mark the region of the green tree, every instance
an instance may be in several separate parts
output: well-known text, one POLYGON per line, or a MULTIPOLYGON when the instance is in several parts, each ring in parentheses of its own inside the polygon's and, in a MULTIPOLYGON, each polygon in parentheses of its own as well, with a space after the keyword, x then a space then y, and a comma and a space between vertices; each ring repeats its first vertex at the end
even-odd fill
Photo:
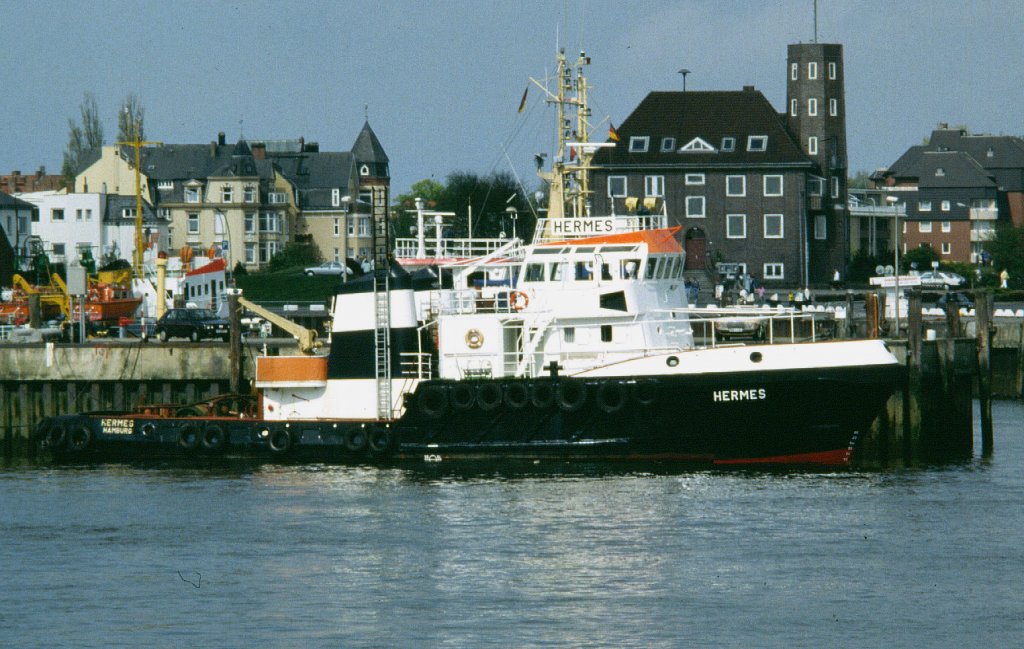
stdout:
POLYGON ((910 249, 901 259, 901 265, 903 270, 913 268, 922 271, 930 270, 933 261, 939 261, 939 256, 929 244, 923 244, 915 248, 910 249))
POLYGON ((994 238, 985 243, 985 250, 991 254, 991 268, 998 274, 1004 269, 1010 274, 1009 287, 1014 288, 1024 286, 1024 247, 1024 228, 1017 228, 1006 222, 997 224, 994 238))
POLYGON ((415 203, 415 198, 422 198, 427 209, 435 209, 444 194, 445 188, 442 184, 432 179, 422 179, 411 186, 409 193, 398 195, 391 209, 392 221, 396 237, 406 237, 413 236, 413 230, 416 226, 415 203))
POLYGON ((122 102, 120 110, 118 112, 118 131, 117 142, 132 141, 136 138, 136 126, 138 130, 138 140, 145 140, 144 125, 144 109, 139 98, 133 94, 129 94, 122 102))
POLYGON ((848 178, 848 187, 851 189, 866 189, 870 188, 870 178, 871 172, 864 170, 860 170, 851 177, 848 178))
POLYGON ((307 243, 293 242, 288 244, 280 251, 273 256, 267 266, 268 272, 278 272, 289 269, 317 265, 323 261, 318 249, 314 245, 307 243))
POLYGON ((72 119, 68 119, 69 129, 68 143, 64 155, 62 167, 62 173, 65 179, 69 183, 73 181, 86 154, 95 149, 102 147, 104 140, 102 124, 100 120, 98 106, 94 96, 90 93, 86 92, 80 107, 81 120, 78 124, 72 119))

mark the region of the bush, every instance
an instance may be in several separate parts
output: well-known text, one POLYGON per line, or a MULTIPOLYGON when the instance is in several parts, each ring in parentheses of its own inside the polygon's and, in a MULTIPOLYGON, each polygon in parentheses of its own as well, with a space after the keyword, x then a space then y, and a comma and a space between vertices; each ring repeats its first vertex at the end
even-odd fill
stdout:
POLYGON ((287 269, 319 265, 323 260, 317 248, 313 244, 293 242, 272 257, 267 267, 268 272, 279 272, 287 269))

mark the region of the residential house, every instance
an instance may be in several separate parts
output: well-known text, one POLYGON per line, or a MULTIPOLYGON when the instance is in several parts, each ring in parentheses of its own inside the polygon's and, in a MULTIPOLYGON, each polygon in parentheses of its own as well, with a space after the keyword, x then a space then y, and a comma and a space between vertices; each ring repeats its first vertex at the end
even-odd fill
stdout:
POLYGON ((996 223, 1001 221, 1024 228, 1024 140, 1011 136, 971 135, 962 129, 951 129, 943 124, 931 134, 927 144, 910 147, 893 165, 872 175, 873 184, 905 206, 906 221, 901 227, 903 251, 927 244, 945 261, 977 263, 985 242, 994 236, 996 223))
POLYGON ((65 181, 62 175, 47 174, 44 166, 40 166, 34 174, 23 175, 20 170, 15 170, 8 174, 0 175, 0 190, 12 195, 22 193, 64 189, 65 181))
POLYGON ((597 213, 625 213, 639 209, 666 210, 672 223, 683 227, 688 269, 708 268, 714 261, 732 262, 772 283, 799 285, 830 280, 834 269, 844 266, 846 254, 846 222, 845 211, 846 165, 845 113, 841 45, 802 44, 789 46, 787 113, 779 114, 762 94, 750 85, 739 91, 651 92, 617 129, 619 140, 614 147, 601 149, 594 157, 592 209, 597 213))
POLYGON ((6 241, 6 245, 0 245, 0 285, 10 286, 12 275, 25 268, 29 254, 27 244, 31 235, 31 222, 37 213, 35 208, 32 204, 4 192, 0 191, 0 228, 6 241))

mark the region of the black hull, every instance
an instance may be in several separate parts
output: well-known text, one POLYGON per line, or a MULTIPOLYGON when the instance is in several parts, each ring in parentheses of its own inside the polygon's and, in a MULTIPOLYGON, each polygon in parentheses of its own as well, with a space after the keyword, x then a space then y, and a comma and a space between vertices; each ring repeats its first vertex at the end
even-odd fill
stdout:
POLYGON ((745 376, 733 373, 626 378, 441 381, 424 382, 407 400, 405 416, 393 422, 315 421, 282 422, 230 417, 165 418, 148 415, 96 412, 41 421, 36 433, 39 448, 59 460, 83 461, 240 456, 293 461, 383 461, 392 459, 531 458, 666 460, 714 464, 848 465, 859 435, 869 427, 892 392, 898 369, 892 366, 775 371, 745 376))

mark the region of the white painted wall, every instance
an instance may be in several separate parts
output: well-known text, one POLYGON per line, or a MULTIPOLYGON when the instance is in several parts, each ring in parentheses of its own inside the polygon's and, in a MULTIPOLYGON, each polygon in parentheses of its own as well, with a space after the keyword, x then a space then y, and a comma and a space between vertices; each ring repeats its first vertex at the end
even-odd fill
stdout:
POLYGON ((38 206, 39 214, 39 221, 31 224, 32 234, 42 238, 52 263, 71 263, 78 260, 78 244, 85 244, 91 247, 94 259, 99 260, 103 252, 102 220, 105 207, 106 195, 99 193, 64 194, 53 191, 46 191, 18 194, 19 198, 38 206), (63 244, 66 253, 62 256, 53 254, 53 244, 63 244), (54 211, 63 209, 64 214, 63 221, 54 220, 54 211))

